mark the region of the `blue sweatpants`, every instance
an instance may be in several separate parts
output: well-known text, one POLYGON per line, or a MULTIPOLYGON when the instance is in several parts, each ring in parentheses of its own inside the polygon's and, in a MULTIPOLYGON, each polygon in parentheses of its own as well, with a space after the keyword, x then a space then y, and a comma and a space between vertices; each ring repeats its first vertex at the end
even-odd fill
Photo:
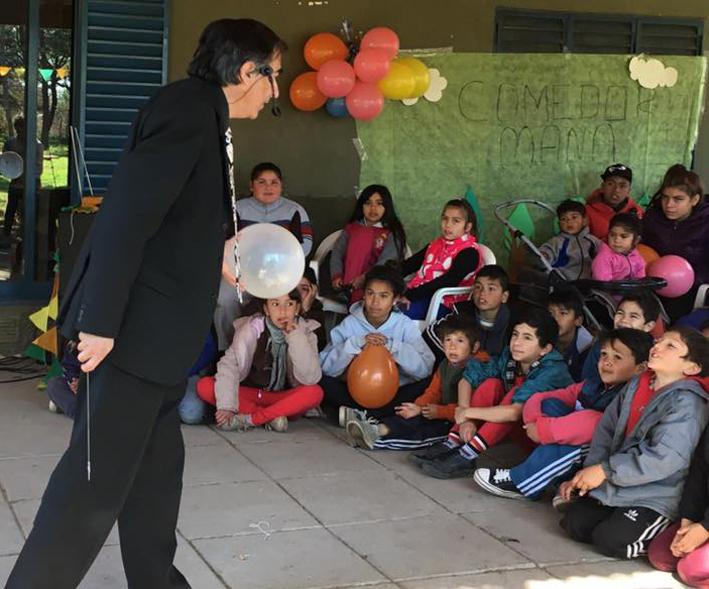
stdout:
MULTIPOLYGON (((566 480, 580 468, 588 451, 589 445, 540 444, 523 463, 511 469, 510 473, 511 479, 515 485, 527 498, 534 499, 543 493, 548 486, 560 483, 566 480)), ((560 417, 573 413, 573 409, 557 399, 548 399, 542 402, 542 412, 549 417, 560 417)))

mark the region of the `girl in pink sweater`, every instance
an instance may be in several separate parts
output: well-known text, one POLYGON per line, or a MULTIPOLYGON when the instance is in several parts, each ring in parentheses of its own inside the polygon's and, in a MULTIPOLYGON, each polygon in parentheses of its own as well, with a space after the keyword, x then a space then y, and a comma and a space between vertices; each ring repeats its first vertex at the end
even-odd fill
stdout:
POLYGON ((396 214, 392 197, 386 186, 380 185, 369 185, 361 192, 349 221, 333 246, 330 258, 330 267, 332 286, 335 291, 343 290, 349 294, 349 303, 352 304, 362 299, 363 293, 362 289, 366 273, 374 266, 384 264, 387 260, 403 261, 407 238, 404 229, 396 214))
POLYGON ((594 280, 609 281, 635 280, 645 277, 645 262, 637 248, 642 230, 641 220, 635 215, 630 213, 620 213, 611 218, 608 235, 605 242, 601 244, 599 251, 592 263, 592 276, 594 280))

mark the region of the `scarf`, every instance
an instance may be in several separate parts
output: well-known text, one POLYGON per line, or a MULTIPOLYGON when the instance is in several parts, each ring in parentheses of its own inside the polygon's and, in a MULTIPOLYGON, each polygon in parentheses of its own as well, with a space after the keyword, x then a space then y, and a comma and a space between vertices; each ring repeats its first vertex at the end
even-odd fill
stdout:
POLYGON ((285 389, 286 373, 286 358, 287 346, 285 336, 285 332, 275 326, 272 322, 269 317, 265 317, 265 324, 269 333, 269 340, 267 344, 267 351, 270 346, 270 352, 273 359, 270 381, 267 390, 272 391, 281 391, 285 389))
MULTIPOLYGON (((522 376, 521 372, 518 368, 518 363, 510 356, 507 362, 504 373, 504 379, 503 377, 505 391, 508 392, 514 387, 517 376, 522 376)), ((528 373, 524 376, 524 380, 526 380, 532 372, 535 369, 540 365, 541 359, 531 363, 528 373)))

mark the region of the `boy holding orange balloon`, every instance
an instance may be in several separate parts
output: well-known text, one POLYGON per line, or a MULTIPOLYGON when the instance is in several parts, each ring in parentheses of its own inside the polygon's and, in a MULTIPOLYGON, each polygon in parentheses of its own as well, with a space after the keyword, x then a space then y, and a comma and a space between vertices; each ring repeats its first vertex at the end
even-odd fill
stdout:
POLYGON ((365 276, 363 300, 351 306, 350 313, 331 333, 331 342, 320 354, 323 376, 320 386, 324 389, 324 404, 339 408, 339 421, 343 428, 346 424, 347 408, 377 407, 368 414, 379 418, 394 414, 395 408, 405 402, 412 402, 424 392, 434 364, 434 356, 423 339, 415 322, 394 308, 405 288, 403 280, 395 270, 387 266, 374 266, 365 276), (374 380, 385 381, 396 378, 394 373, 398 369, 398 387, 393 399, 382 399, 381 405, 369 396, 376 382, 345 382, 348 370, 353 361, 369 346, 382 346, 394 360, 396 370, 389 370, 386 362, 379 366, 373 366, 369 372, 374 380))
POLYGON ((514 321, 509 346, 501 354, 486 362, 475 360, 469 361, 458 388, 458 408, 455 415, 458 426, 453 429, 446 440, 412 456, 412 460, 427 474, 436 478, 452 478, 472 476, 478 456, 514 432, 523 435, 521 419, 525 401, 534 394, 566 387, 573 383, 562 355, 554 349, 558 339, 558 325, 547 310, 530 308, 521 312, 514 321))
POLYGON ((405 402, 396 407, 396 415, 385 417, 379 422, 366 416, 364 411, 353 411, 346 426, 349 443, 354 446, 373 449, 411 450, 429 446, 444 439, 455 422, 455 411, 457 407, 458 385, 468 361, 472 358, 485 361, 490 356, 480 349, 479 331, 465 316, 454 314, 445 319, 439 326, 445 357, 424 393, 412 402, 405 402))

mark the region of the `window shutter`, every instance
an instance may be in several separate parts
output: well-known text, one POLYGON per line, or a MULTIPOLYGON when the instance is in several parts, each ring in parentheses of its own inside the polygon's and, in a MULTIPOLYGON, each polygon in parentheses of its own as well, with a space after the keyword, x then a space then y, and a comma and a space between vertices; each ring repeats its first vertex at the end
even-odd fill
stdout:
MULTIPOLYGON (((167 31, 169 12, 169 0, 89 0, 86 4, 86 46, 84 95, 85 105, 83 128, 84 155, 94 191, 99 195, 105 192, 138 110, 155 90, 166 82, 167 56, 167 31)), ((84 177, 84 191, 89 188, 84 177)))

